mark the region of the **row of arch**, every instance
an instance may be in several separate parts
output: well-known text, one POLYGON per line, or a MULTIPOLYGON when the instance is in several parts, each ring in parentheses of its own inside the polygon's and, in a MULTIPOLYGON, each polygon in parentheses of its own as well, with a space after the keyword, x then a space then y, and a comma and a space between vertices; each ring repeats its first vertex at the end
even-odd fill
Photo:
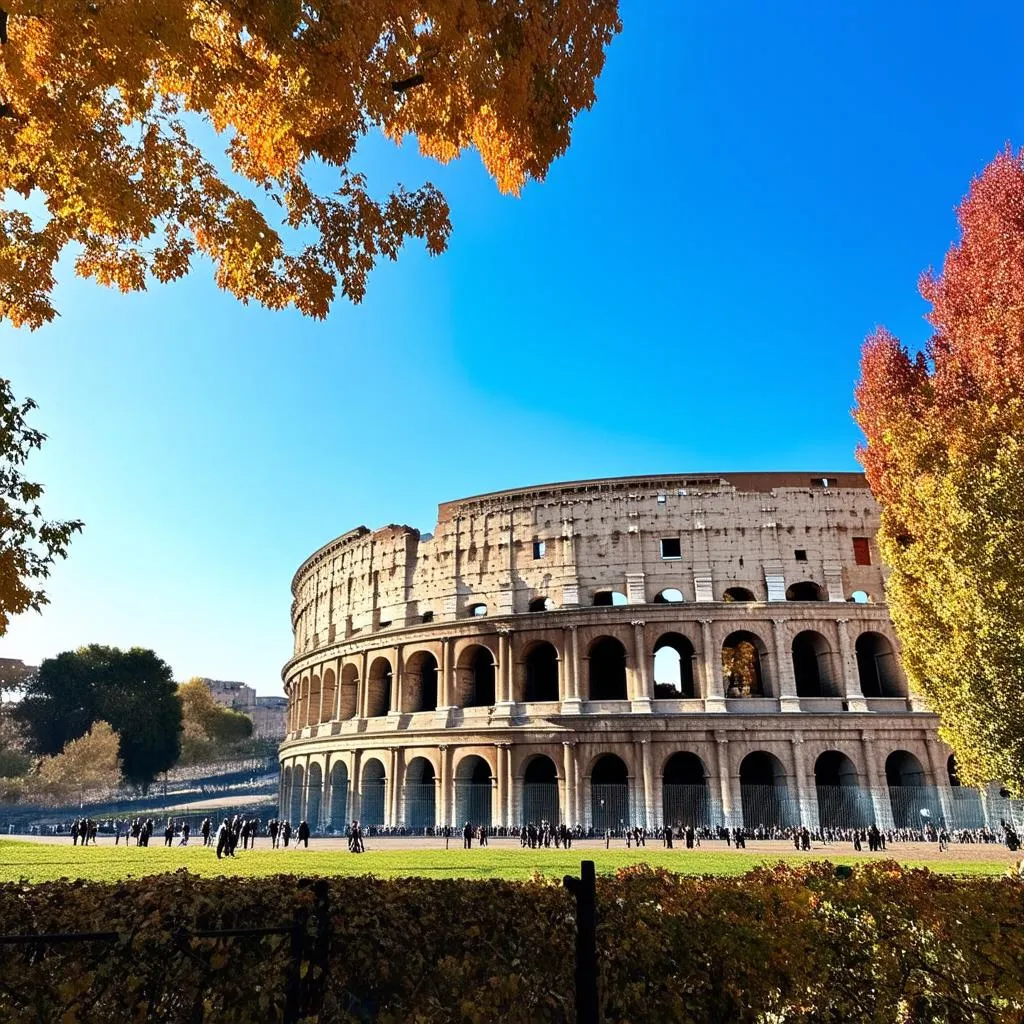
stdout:
MULTIPOLYGON (((783 763, 771 752, 759 750, 748 753, 738 766, 743 825, 749 828, 805 824, 783 763)), ((661 822, 675 826, 714 826, 724 821, 720 803, 709 782, 711 777, 700 755, 682 750, 666 758, 661 775, 661 822)), ((876 820, 876 807, 852 760, 840 750, 825 750, 816 758, 813 769, 818 821, 825 827, 865 826, 876 820)), ((348 766, 338 761, 331 770, 327 807, 323 805, 323 776, 320 764, 313 762, 306 773, 301 765, 287 766, 282 773, 281 810, 293 819, 340 828, 350 819, 348 766)), ((920 826, 922 809, 937 820, 942 813, 937 791, 917 757, 907 750, 894 750, 885 759, 885 777, 894 827, 920 826)), ((629 768, 620 756, 605 752, 594 759, 589 771, 589 822, 598 830, 637 822, 629 768)), ((494 817, 493 796, 495 780, 487 760, 471 753, 460 760, 453 775, 453 821, 490 824, 494 817)), ((554 761, 545 754, 534 754, 524 763, 519 821, 562 821, 560 775, 554 761)), ((398 819, 413 830, 434 827, 438 822, 438 779, 431 759, 417 755, 406 766, 398 819)), ((380 825, 387 821, 386 770, 381 760, 371 756, 362 767, 358 813, 363 824, 380 825)), ((953 756, 947 762, 948 785, 959 786, 953 756)))
MULTIPOLYGON (((404 661, 400 707, 393 707, 392 664, 388 657, 378 656, 369 661, 364 706, 367 717, 430 711, 440 706, 439 667, 434 653, 420 650, 404 661)), ((291 695, 290 731, 333 719, 336 706, 339 721, 360 716, 360 675, 355 664, 346 664, 338 681, 333 668, 298 679, 291 695)), ((749 698, 778 696, 778 682, 772 679, 766 660, 769 648, 758 634, 745 628, 727 635, 720 650, 725 697, 749 698)), ((801 697, 842 697, 845 690, 841 660, 823 633, 810 629, 799 632, 789 646, 797 695, 801 697)), ((662 633, 653 646, 653 700, 700 698, 697 652, 691 640, 679 632, 662 633)), ((590 643, 585 654, 586 669, 580 697, 593 701, 628 700, 627 670, 628 654, 623 642, 615 636, 599 636, 590 643)), ((882 634, 870 630, 859 635, 854 644, 860 690, 865 697, 907 697, 906 685, 890 640, 882 634)), ((551 642, 536 639, 522 653, 522 669, 513 683, 513 700, 529 702, 554 702, 564 698, 558 651, 551 642)), ((490 648, 478 643, 465 647, 455 666, 452 705, 463 708, 490 707, 496 703, 496 660, 490 648)))

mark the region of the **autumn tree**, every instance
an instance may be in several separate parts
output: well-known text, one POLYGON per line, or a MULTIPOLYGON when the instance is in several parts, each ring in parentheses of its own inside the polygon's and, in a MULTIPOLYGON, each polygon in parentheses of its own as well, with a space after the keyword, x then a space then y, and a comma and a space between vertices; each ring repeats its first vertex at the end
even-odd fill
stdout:
POLYGON ((422 238, 431 254, 444 250, 450 231, 448 203, 434 186, 396 187, 382 198, 354 164, 358 143, 374 130, 399 143, 413 134, 421 153, 444 163, 475 147, 502 192, 517 194, 529 179, 541 180, 569 144, 574 117, 592 104, 607 45, 619 28, 616 0, 284 0, 207 0, 195 4, 168 0, 4 0, 0 46, 0 192, 23 200, 0 209, 0 318, 35 327, 53 318, 54 262, 72 245, 77 273, 127 291, 182 277, 198 253, 214 263, 216 284, 243 299, 324 318, 337 291, 358 302, 378 256, 395 259, 407 238, 422 238), (200 144, 210 126, 223 138, 224 152, 218 160, 200 144))
MULTIPOLYGON (((83 528, 80 521, 62 521, 45 520, 39 503, 44 487, 25 478, 24 466, 31 453, 42 446, 46 435, 29 425, 28 418, 36 404, 30 399, 16 400, 8 380, 0 378, 0 637, 6 632, 11 617, 30 609, 38 611, 48 602, 42 584, 48 577, 56 559, 65 557, 72 536, 83 528)), ((16 684, 5 671, 0 677, 0 691, 16 684)))
POLYGON ((125 779, 145 790, 157 775, 171 767, 179 756, 182 713, 170 667, 152 651, 136 647, 126 650, 94 644, 43 661, 36 676, 28 683, 17 713, 27 724, 37 753, 55 755, 70 741, 84 735, 96 721, 108 721, 120 737, 119 754, 125 779))
POLYGON ((910 680, 941 716, 941 735, 955 751, 960 779, 973 785, 1000 779, 1019 795, 1024 791, 1024 520, 1024 156, 1005 151, 973 183, 958 211, 962 239, 949 249, 941 273, 924 274, 919 289, 932 308, 927 317, 935 331, 923 352, 914 354, 882 328, 868 338, 863 351, 855 415, 867 439, 859 454, 881 509, 880 548, 891 571, 886 594, 910 680))
POLYGON ((42 759, 32 780, 28 795, 62 801, 81 796, 90 791, 117 786, 121 773, 119 757, 120 739, 108 722, 96 721, 84 735, 67 743, 59 754, 42 759))
POLYGON ((177 694, 182 706, 182 761, 186 763, 197 763, 213 760, 227 748, 251 738, 253 730, 252 719, 236 710, 224 707, 216 702, 209 687, 202 678, 196 677, 178 686, 177 694))

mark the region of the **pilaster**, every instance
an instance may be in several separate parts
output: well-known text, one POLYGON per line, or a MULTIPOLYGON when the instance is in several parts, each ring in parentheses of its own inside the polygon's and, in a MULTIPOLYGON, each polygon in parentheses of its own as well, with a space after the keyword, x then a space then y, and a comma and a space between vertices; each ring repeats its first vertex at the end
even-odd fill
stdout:
POLYGON ((631 622, 634 632, 634 663, 631 675, 633 686, 631 695, 631 712, 636 713, 651 713, 652 709, 649 675, 646 656, 644 630, 645 624, 644 620, 635 620, 631 622))
POLYGON ((773 630, 774 657, 780 704, 780 710, 784 712, 800 712, 800 707, 790 649, 785 636, 785 620, 780 618, 772 618, 773 630))
POLYGON ((720 652, 716 649, 713 639, 712 618, 700 619, 702 642, 705 711, 711 713, 724 713, 726 709, 720 652))

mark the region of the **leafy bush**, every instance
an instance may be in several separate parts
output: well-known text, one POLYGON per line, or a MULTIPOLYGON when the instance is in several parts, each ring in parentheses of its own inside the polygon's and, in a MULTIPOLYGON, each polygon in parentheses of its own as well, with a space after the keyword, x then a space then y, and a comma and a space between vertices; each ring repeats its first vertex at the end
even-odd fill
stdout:
MULTIPOLYGON (((830 864, 760 870, 742 879, 685 877, 640 866, 598 880, 598 954, 604 1020, 611 1022, 933 1022, 1020 1021, 1024 1015, 1024 885, 1017 879, 962 881, 884 862, 855 869, 840 878, 830 864)), ((276 925, 292 922, 296 911, 314 911, 307 929, 312 936, 319 920, 311 891, 289 875, 260 879, 202 879, 180 872, 112 886, 84 883, 0 886, 0 932, 117 931, 118 943, 55 945, 44 958, 31 948, 6 948, 0 999, 0 1018, 6 1021, 139 1019, 173 1022, 199 1019, 233 1022, 281 1019, 289 973, 288 936, 219 941, 189 938, 179 930, 276 925)), ((301 974, 320 986, 320 1021, 563 1021, 573 1019, 574 905, 562 886, 538 878, 528 883, 331 878, 323 975, 310 952, 301 974)))

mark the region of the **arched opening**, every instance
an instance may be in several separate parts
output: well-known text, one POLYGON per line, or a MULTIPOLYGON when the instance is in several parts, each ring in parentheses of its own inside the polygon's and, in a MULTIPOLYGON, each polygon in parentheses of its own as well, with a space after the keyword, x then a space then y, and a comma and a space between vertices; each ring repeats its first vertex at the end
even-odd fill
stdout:
POLYGON ((791 652, 797 692, 800 697, 822 697, 837 696, 837 690, 833 679, 831 650, 825 637, 813 630, 807 630, 800 633, 793 639, 791 652))
POLYGON ((906 697, 906 690, 895 654, 888 638, 876 632, 865 632, 858 636, 855 646, 860 684, 862 691, 866 697, 886 697, 891 698, 906 697))
POLYGON ((323 774, 319 763, 313 762, 309 767, 307 787, 308 791, 305 818, 312 832, 317 831, 320 826, 323 774))
POLYGON ((754 594, 750 589, 742 587, 730 587, 723 592, 723 601, 727 603, 742 602, 755 602, 756 598, 754 594))
POLYGON ((849 757, 839 751, 831 750, 822 753, 816 760, 814 770, 819 819, 821 825, 827 827, 848 828, 865 827, 873 818, 873 811, 867 794, 861 789, 855 765, 849 757))
POLYGON ((438 703, 438 667, 436 659, 431 652, 421 651, 412 655, 406 663, 403 684, 403 710, 412 713, 435 710, 438 703))
POLYGON ((620 592, 611 590, 603 590, 601 591, 596 591, 593 596, 593 604, 596 606, 624 606, 628 604, 628 600, 624 594, 620 592))
POLYGON ((904 749, 891 752, 886 760, 885 769, 894 826, 902 828, 922 828, 931 823, 938 825, 941 816, 941 812, 934 786, 930 785, 923 766, 916 756, 904 749))
POLYGON ((359 679, 357 666, 348 663, 341 669, 341 680, 340 707, 339 720, 348 720, 357 716, 358 708, 358 697, 359 679))
POLYGON ((344 763, 339 761, 333 765, 330 777, 330 812, 329 823, 334 830, 342 830, 347 822, 348 806, 348 772, 347 767, 344 763))
POLYGON ((456 670, 456 687, 457 705, 464 708, 493 706, 496 699, 494 657, 489 649, 480 645, 471 645, 462 652, 456 670))
POLYGON ((289 765, 282 770, 281 775, 278 809, 279 816, 283 819, 288 817, 289 813, 292 788, 292 770, 289 765))
POLYGON ((296 825, 302 820, 305 794, 305 774, 302 765, 296 765, 293 772, 291 796, 289 814, 292 824, 296 825))
POLYGON ((610 829, 622 829, 632 824, 629 803, 629 778, 627 766, 617 755, 605 754, 598 758, 591 771, 591 818, 594 829, 600 832, 610 829))
POLYGON ((320 675, 314 674, 311 678, 309 694, 309 703, 308 724, 312 726, 318 724, 321 720, 321 709, 322 687, 320 675))
POLYGON ((984 809, 978 789, 962 785, 954 755, 950 755, 945 764, 950 788, 952 822, 951 826, 958 829, 969 828, 982 828, 986 823, 984 809))
POLYGON ((764 645, 756 635, 747 631, 738 631, 729 635, 723 643, 722 652, 722 667, 726 696, 742 698, 766 696, 762 672, 761 659, 764 645))
POLYGON ((529 760, 524 771, 523 786, 522 824, 546 822, 554 824, 560 822, 559 809, 559 795, 557 769, 553 761, 545 755, 537 755, 529 760))
POLYGON ((757 751, 747 755, 742 762, 740 768, 741 795, 744 827, 750 829, 779 827, 783 828, 799 823, 791 805, 785 769, 779 759, 767 752, 757 751))
POLYGON ((523 699, 528 702, 544 702, 557 701, 559 697, 559 668, 557 651, 551 643, 539 642, 532 646, 527 653, 524 664, 525 670, 525 681, 523 699))
POLYGON ((322 684, 322 693, 323 691, 321 722, 328 722, 332 720, 334 713, 334 709, 337 695, 336 676, 333 669, 328 668, 324 673, 322 684))
POLYGON ((487 615, 488 609, 487 605, 484 603, 473 603, 467 609, 467 614, 472 617, 482 617, 487 615))
POLYGON ((588 666, 588 700, 595 701, 627 700, 626 659, 625 648, 619 640, 613 637, 601 637, 592 644, 589 651, 588 666))
POLYGON ((663 822, 676 828, 690 826, 697 827, 710 826, 712 822, 711 805, 706 769, 700 757, 692 752, 680 752, 671 756, 666 763, 663 772, 663 822))
POLYGON ((430 761, 423 757, 415 757, 410 761, 406 771, 406 779, 403 796, 403 823, 415 830, 433 828, 436 822, 436 776, 434 768, 430 761))
POLYGON ((857 590, 852 593, 850 599, 853 603, 864 604, 871 603, 871 598, 869 594, 861 590, 857 590))
POLYGON ((789 586, 786 591, 786 601, 822 601, 825 597, 822 589, 818 584, 811 581, 799 581, 789 586))
POLYGON ((360 820, 362 825, 384 825, 386 820, 385 805, 386 772, 383 764, 378 758, 370 758, 363 767, 360 806, 360 820))
POLYGON ((455 773, 455 793, 456 825, 468 822, 473 825, 492 825, 492 777, 490 765, 481 756, 469 755, 460 760, 455 773))
POLYGON ((299 683, 297 710, 296 731, 300 730, 309 724, 309 717, 310 701, 309 696, 310 684, 309 677, 303 677, 299 683))
POLYGON ((530 612, 540 612, 551 611, 556 608, 555 602, 549 597, 542 596, 531 600, 528 607, 530 612))
POLYGON ((368 676, 368 718, 386 716, 390 711, 392 674, 392 667, 387 658, 379 657, 372 662, 368 676))
POLYGON ((681 634, 672 632, 664 634, 654 644, 654 699, 688 699, 696 696, 694 681, 695 650, 689 639, 681 634))
POLYGON ((654 603, 682 603, 684 599, 682 592, 676 588, 668 588, 658 593, 654 598, 654 603))

